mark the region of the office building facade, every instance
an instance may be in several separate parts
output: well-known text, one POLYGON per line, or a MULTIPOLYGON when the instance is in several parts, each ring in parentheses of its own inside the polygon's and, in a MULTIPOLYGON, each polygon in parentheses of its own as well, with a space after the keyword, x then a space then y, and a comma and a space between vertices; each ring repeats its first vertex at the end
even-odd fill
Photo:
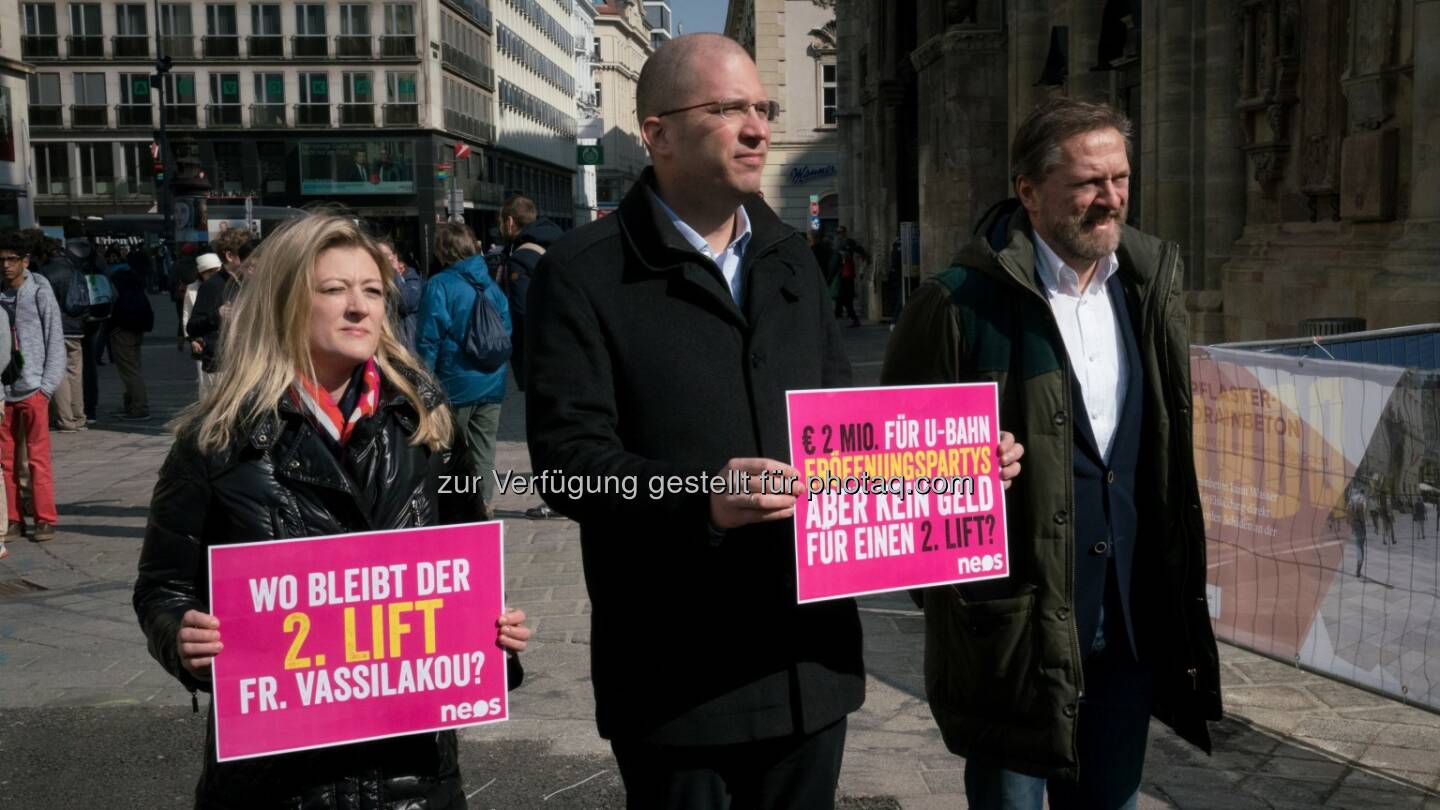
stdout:
POLYGON ((613 210, 650 161, 643 145, 636 116, 635 93, 640 71, 652 51, 649 27, 645 21, 641 4, 635 0, 608 0, 597 4, 596 35, 592 43, 592 61, 598 105, 606 127, 602 141, 605 163, 597 169, 597 206, 601 214, 613 210))
POLYGON ((49 225, 69 217, 152 211, 156 197, 150 149, 160 120, 160 95, 149 82, 157 55, 169 56, 173 65, 163 80, 167 131, 175 156, 197 158, 210 184, 212 201, 249 199, 270 206, 303 206, 321 202, 338 202, 389 229, 404 248, 424 254, 434 223, 446 217, 452 189, 468 209, 499 206, 502 188, 488 179, 486 154, 496 139, 496 81, 492 63, 495 22, 490 3, 510 0, 438 0, 430 2, 354 2, 142 3, 101 0, 94 2, 21 2, 21 57, 34 68, 27 81, 36 218, 49 225), (455 144, 469 144, 471 156, 455 161, 455 144))
POLYGON ((771 124, 771 144, 762 186, 765 200, 788 225, 802 231, 812 228, 811 199, 819 203, 819 229, 829 234, 840 223, 838 181, 840 156, 837 131, 835 17, 831 4, 804 0, 731 0, 724 32, 745 46, 755 60, 768 97, 781 103, 781 117, 771 124))

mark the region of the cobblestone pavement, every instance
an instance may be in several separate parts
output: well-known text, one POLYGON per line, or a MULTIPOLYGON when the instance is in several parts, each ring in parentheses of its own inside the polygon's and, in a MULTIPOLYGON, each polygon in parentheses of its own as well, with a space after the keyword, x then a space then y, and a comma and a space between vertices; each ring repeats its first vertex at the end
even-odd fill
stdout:
MULTIPOLYGON (((102 421, 88 431, 54 437, 60 522, 57 540, 43 545, 19 541, 0 565, 0 806, 26 807, 45 796, 47 806, 86 806, 97 793, 113 797, 107 807, 185 807, 198 769, 203 715, 191 715, 188 695, 149 658, 129 603, 153 477, 170 444, 162 424, 192 397, 194 369, 174 347, 172 311, 156 297, 158 328, 142 349, 156 422, 137 425, 102 418, 119 405, 119 383, 111 366, 101 368, 102 421)), ((1208 758, 1155 725, 1141 807, 1440 808, 1440 716, 1231 647, 1221 646, 1228 720, 1215 726, 1216 754, 1208 758)), ((531 501, 511 496, 497 499, 505 522, 509 601, 527 610, 538 637, 527 657, 527 682, 512 698, 513 720, 463 732, 466 788, 475 807, 620 807, 622 793, 608 747, 595 733, 588 661, 589 617, 575 524, 567 520, 529 521, 522 514, 531 501)), ((862 599, 869 676, 866 707, 852 717, 841 783, 847 808, 963 809, 962 761, 945 750, 924 700, 921 672, 922 620, 903 596, 862 599)), ((517 393, 503 409, 497 468, 530 469, 523 433, 523 403, 517 393)), ((845 330, 858 384, 875 382, 887 332, 882 326, 845 330)))

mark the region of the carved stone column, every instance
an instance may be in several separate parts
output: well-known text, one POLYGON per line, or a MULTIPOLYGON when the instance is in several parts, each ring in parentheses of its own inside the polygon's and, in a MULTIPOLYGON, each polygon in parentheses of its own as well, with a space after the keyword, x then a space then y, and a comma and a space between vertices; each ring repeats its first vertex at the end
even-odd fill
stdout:
POLYGON ((1244 150, 1249 159, 1263 198, 1274 199, 1284 172, 1291 145, 1291 121, 1293 108, 1298 99, 1296 91, 1300 62, 1299 55, 1301 20, 1299 0, 1241 0, 1242 17, 1241 36, 1236 44, 1241 51, 1240 98, 1236 107, 1241 111, 1245 135, 1244 150))
POLYGON ((1440 48, 1436 44, 1440 39, 1440 0, 1414 0, 1414 65, 1412 91, 1412 141, 1410 220, 1440 222, 1440 48))
MULTIPOLYGON (((999 25, 989 28, 966 24, 952 26, 922 42, 909 57, 918 74, 920 145, 919 175, 920 179, 921 273, 928 276, 944 268, 967 240, 976 218, 992 203, 1008 195, 1008 56, 1005 30, 999 25)), ((999 4, 985 4, 976 14, 981 21, 998 18, 999 4)))
MULTIPOLYGON (((1201 263, 1192 274, 1196 281, 1195 289, 1219 290, 1222 286, 1223 266, 1229 259, 1232 245, 1242 235, 1245 223, 1245 158, 1240 124, 1234 111, 1239 89, 1235 79, 1240 63, 1233 44, 1239 37, 1239 17, 1235 4, 1208 1, 1205 6, 1205 117, 1203 133, 1204 167, 1203 178, 1199 178, 1204 190, 1204 224, 1201 263)), ((1217 324, 1203 332, 1205 339, 1220 339, 1218 317, 1213 317, 1217 324)), ((1192 311, 1192 322, 1198 326, 1210 326, 1197 323, 1200 319, 1192 311)))

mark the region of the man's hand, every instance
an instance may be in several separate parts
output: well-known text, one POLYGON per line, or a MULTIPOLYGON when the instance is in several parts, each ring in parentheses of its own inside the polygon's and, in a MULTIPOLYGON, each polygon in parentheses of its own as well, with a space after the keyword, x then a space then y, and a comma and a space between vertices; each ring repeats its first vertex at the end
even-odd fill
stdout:
POLYGON ((754 523, 787 519, 794 516, 796 497, 803 493, 799 470, 778 460, 759 458, 738 458, 729 460, 717 474, 728 477, 731 471, 738 470, 750 473, 746 492, 715 494, 710 495, 710 519, 716 528, 731 529, 754 523), (768 473, 762 492, 761 473, 768 473))
POLYGON ((211 676, 211 667, 214 657, 224 648, 220 640, 219 621, 212 615, 193 609, 186 612, 182 618, 182 625, 178 633, 178 646, 182 667, 194 677, 201 680, 209 680, 211 676))
POLYGON ((1013 479, 1019 475, 1021 468, 1019 460, 1024 454, 1024 446, 1015 441, 1015 437, 1010 432, 1002 431, 1000 435, 1000 443, 998 449, 1001 466, 1000 478, 1005 489, 1010 488, 1013 479))

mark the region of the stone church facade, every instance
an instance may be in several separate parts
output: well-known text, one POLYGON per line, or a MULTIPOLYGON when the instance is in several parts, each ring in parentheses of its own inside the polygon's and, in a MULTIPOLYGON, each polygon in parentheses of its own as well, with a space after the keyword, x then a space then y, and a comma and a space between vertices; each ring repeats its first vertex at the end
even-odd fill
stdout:
MULTIPOLYGON (((1019 121, 1037 102, 1052 94, 1110 101, 1135 122, 1130 215, 1132 224, 1181 245, 1186 262, 1187 298, 1196 342, 1300 336, 1306 318, 1362 317, 1369 329, 1440 321, 1440 0, 839 0, 837 5, 841 221, 883 257, 903 220, 920 223, 920 275, 943 270, 989 204, 1010 195, 1008 144, 1019 121)), ((878 296, 870 295, 871 316, 879 316, 878 296)))

